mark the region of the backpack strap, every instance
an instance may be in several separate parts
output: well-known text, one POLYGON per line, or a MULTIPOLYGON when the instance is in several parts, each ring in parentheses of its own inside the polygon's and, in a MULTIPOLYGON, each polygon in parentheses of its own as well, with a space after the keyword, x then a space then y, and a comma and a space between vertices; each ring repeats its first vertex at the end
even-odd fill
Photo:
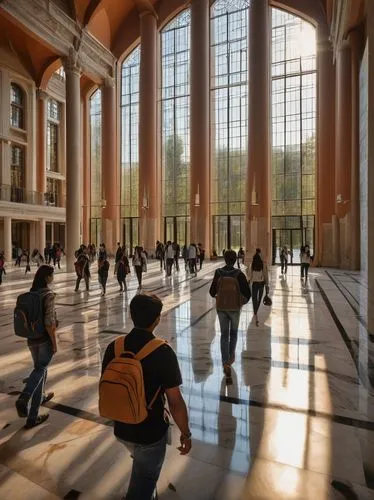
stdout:
POLYGON ((143 360, 145 358, 162 345, 168 343, 164 340, 157 338, 150 340, 136 355, 135 358, 139 361, 143 360))
POLYGON ((125 353, 124 346, 124 341, 125 337, 123 336, 122 336, 115 339, 114 349, 115 357, 120 357, 120 356, 124 351, 125 353))

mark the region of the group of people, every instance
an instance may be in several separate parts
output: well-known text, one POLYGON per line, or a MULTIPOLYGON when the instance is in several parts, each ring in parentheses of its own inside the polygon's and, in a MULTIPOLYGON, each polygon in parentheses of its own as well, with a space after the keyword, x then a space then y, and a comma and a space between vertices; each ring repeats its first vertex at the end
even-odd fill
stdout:
POLYGON ((164 243, 156 240, 156 245, 155 254, 156 258, 160 263, 160 270, 165 270, 167 276, 171 276, 174 265, 177 273, 180 270, 179 263, 180 256, 184 261, 185 270, 193 274, 197 275, 198 270, 201 270, 205 257, 205 250, 201 243, 196 244, 192 242, 189 246, 185 245, 181 249, 179 243, 168 241, 164 243))
MULTIPOLYGON (((301 279, 308 279, 308 274, 309 268, 313 261, 313 257, 310 251, 309 245, 305 245, 300 248, 300 260, 301 264, 300 268, 301 272, 301 279)), ((293 258, 293 253, 286 247, 288 246, 283 246, 280 250, 281 274, 287 275, 288 261, 289 257, 293 258)))
MULTIPOLYGON (((102 369, 99 387, 99 413, 114 421, 114 436, 131 451, 133 467, 126 499, 152 500, 165 456, 169 429, 169 414, 173 418, 180 431, 179 450, 182 455, 188 454, 192 448, 191 433, 187 408, 180 389, 182 378, 177 357, 170 345, 155 336, 154 332, 160 323, 163 303, 156 295, 139 292, 130 302, 130 312, 134 327, 126 337, 119 337, 108 345, 102 363, 102 369), (115 384, 110 384, 115 366, 115 384), (167 400, 170 413, 165 411, 165 400, 167 400), (131 383, 138 380, 138 385, 131 383)), ((209 292, 215 298, 221 333, 220 343, 222 362, 226 383, 230 383, 232 365, 235 361, 235 355, 241 309, 252 297, 254 320, 259 325, 258 313, 264 291, 269 294, 269 275, 267 266, 258 247, 245 274, 239 268, 238 256, 234 250, 226 250, 224 256, 225 266, 216 270, 209 292)), ((43 264, 38 268, 30 291, 39 295, 42 306, 43 334, 36 338, 28 338, 28 346, 34 363, 34 367, 16 403, 17 414, 26 420, 25 428, 30 429, 48 420, 48 413, 39 414, 40 408, 45 402, 53 398, 54 394, 45 392, 48 366, 58 349, 56 334, 58 323, 55 308, 55 295, 50 288, 53 279, 54 267, 43 264)), ((121 285, 120 276, 126 276, 130 270, 126 249, 118 243, 115 261, 115 272, 121 285)), ((101 243, 98 255, 98 269, 104 294, 109 267, 105 245, 101 243)), ((135 247, 132 259, 140 285, 142 272, 146 271, 147 255, 142 247, 135 247)), ((81 278, 89 275, 89 250, 83 244, 76 253, 77 262, 84 261, 81 278)), ((167 245, 162 260, 171 259, 171 253, 167 253, 167 245)), ((309 250, 306 246, 303 251, 307 257, 309 250)))

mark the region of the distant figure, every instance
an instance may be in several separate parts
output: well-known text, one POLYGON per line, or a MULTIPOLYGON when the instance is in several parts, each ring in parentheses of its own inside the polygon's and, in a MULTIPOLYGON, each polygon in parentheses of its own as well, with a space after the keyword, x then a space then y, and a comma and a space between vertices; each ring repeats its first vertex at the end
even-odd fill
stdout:
POLYGON ((87 254, 87 248, 83 245, 81 245, 81 248, 76 252, 77 260, 74 265, 75 267, 77 277, 75 289, 76 293, 79 289, 79 285, 83 277, 86 287, 86 291, 89 291, 89 280, 90 276, 89 263, 89 258, 87 254))
POLYGON ((122 256, 119 262, 118 261, 117 274, 117 279, 120 286, 120 293, 125 292, 127 292, 126 276, 130 273, 130 269, 128 257, 124 254, 122 254, 122 256))
POLYGON ((31 256, 31 261, 35 263, 36 263, 37 267, 39 267, 44 261, 43 256, 42 256, 37 248, 35 248, 32 253, 31 256))
POLYGON ((4 251, 0 252, 0 285, 2 284, 3 274, 5 275, 6 274, 5 269, 5 262, 4 251))
POLYGON ((106 285, 108 277, 109 269, 110 264, 109 263, 107 259, 99 259, 98 262, 98 279, 100 286, 101 284, 102 291, 101 295, 104 296, 106 293, 106 285))
POLYGON ((280 254, 281 270, 281 274, 287 274, 288 261, 288 257, 289 253, 286 245, 281 249, 280 254))
POLYGON ((175 250, 173 244, 169 240, 166 245, 165 253, 166 267, 166 276, 170 276, 171 274, 174 261, 175 257, 175 250))
POLYGON ((197 253, 195 244, 191 243, 188 249, 188 255, 189 269, 191 274, 194 273, 195 273, 195 277, 197 274, 197 264, 196 266, 197 253))
POLYGON ((310 250, 308 245, 304 245, 306 246, 301 247, 300 255, 301 265, 301 279, 303 279, 305 274, 305 280, 309 279, 308 278, 308 273, 311 262, 312 264, 313 258, 310 253, 310 250))
POLYGON ((199 270, 203 269, 202 268, 203 263, 205 259, 205 250, 200 242, 199 244, 198 242, 198 250, 199 250, 198 254, 199 266, 199 270))
POLYGON ((136 246, 134 252, 132 263, 134 267, 137 276, 139 288, 143 287, 142 286, 142 276, 143 272, 146 272, 147 268, 147 262, 146 255, 143 249, 144 248, 140 246, 136 246))
POLYGON ((259 326, 258 312, 262 299, 265 285, 267 293, 268 293, 269 282, 268 271, 266 263, 262 260, 261 249, 257 248, 254 257, 253 255, 252 263, 247 270, 247 277, 252 287, 252 297, 254 316, 256 322, 256 326, 259 326))
POLYGON ((237 259, 237 266, 240 270, 240 264, 241 262, 243 266, 244 265, 245 255, 244 249, 241 246, 238 252, 237 259))
POLYGON ((160 262, 160 269, 161 271, 164 267, 164 257, 165 251, 164 246, 161 242, 157 240, 156 243, 156 247, 155 251, 156 259, 158 259, 160 262))

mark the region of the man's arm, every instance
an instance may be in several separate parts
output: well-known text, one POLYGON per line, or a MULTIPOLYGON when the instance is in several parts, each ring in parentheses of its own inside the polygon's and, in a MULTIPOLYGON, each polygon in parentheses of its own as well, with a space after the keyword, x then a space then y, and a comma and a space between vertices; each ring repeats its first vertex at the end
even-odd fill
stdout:
POLYGON ((246 278, 243 272, 240 272, 239 276, 238 274, 238 282, 240 287, 240 291, 242 295, 246 298, 247 302, 248 302, 251 297, 251 292, 250 287, 246 278))
POLYGON ((56 328, 56 322, 55 301, 54 292, 48 292, 44 298, 44 325, 47 332, 51 340, 53 348, 53 352, 56 353, 57 351, 56 328))
POLYGON ((167 398, 170 412, 173 418, 181 432, 180 440, 181 446, 177 449, 179 449, 182 456, 190 452, 191 446, 191 435, 189 427, 187 408, 179 387, 179 386, 167 389, 165 389, 165 393, 167 398))
POLYGON ((217 293, 217 288, 218 274, 216 269, 215 273, 211 286, 209 290, 209 293, 213 298, 216 297, 217 293))

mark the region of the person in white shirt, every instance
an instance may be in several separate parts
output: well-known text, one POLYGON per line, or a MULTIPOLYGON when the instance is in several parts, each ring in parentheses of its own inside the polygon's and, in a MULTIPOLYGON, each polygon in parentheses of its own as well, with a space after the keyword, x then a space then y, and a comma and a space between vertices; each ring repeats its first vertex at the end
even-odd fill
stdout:
POLYGON ((134 250, 134 253, 132 261, 133 266, 134 266, 138 281, 139 287, 140 289, 142 286, 142 273, 147 271, 147 260, 146 255, 143 249, 144 248, 140 246, 136 246, 134 250))
POLYGON ((308 278, 308 271, 311 263, 313 259, 310 253, 310 250, 308 245, 304 246, 306 247, 301 247, 300 257, 301 263, 301 279, 303 279, 305 273, 305 280, 309 279, 308 278))
POLYGON ((253 305, 254 317, 256 322, 256 326, 259 326, 258 316, 258 312, 261 302, 265 285, 267 293, 268 293, 269 282, 268 271, 267 264, 263 261, 260 248, 257 248, 252 260, 252 264, 248 267, 247 272, 247 276, 248 280, 251 284, 252 288, 252 301, 253 305))
POLYGON ((196 245, 191 243, 188 249, 188 256, 190 272, 191 274, 194 273, 197 275, 197 269, 196 262, 197 254, 196 245))
POLYGON ((175 250, 171 242, 172 241, 168 241, 165 253, 166 265, 166 275, 169 276, 171 275, 172 267, 174 262, 175 256, 175 250))

